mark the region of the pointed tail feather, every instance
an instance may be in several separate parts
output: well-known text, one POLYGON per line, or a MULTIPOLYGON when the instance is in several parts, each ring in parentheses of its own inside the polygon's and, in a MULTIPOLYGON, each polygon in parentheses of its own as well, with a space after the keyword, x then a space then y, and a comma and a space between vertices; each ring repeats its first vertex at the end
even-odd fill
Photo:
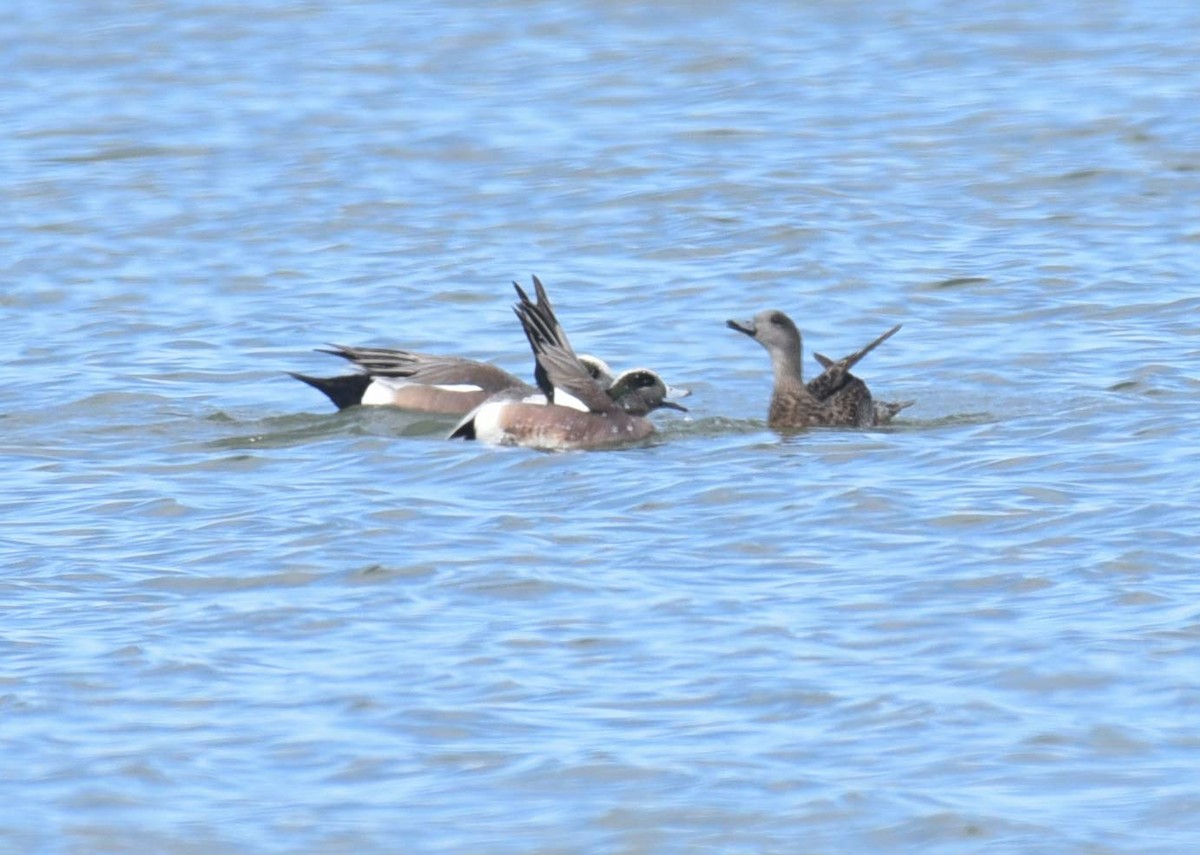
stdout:
POLYGON ((447 436, 447 439, 477 440, 477 436, 475 426, 475 415, 476 411, 472 411, 457 425, 452 430, 447 436))
POLYGON ((874 410, 875 424, 880 425, 888 423, 902 410, 914 404, 916 400, 905 400, 907 401, 891 402, 874 401, 874 410))
POLYGON ((327 396, 340 410, 353 406, 359 405, 366 390, 372 382, 371 378, 364 374, 356 374, 325 378, 314 377, 293 372, 287 372, 290 376, 317 389, 327 396))

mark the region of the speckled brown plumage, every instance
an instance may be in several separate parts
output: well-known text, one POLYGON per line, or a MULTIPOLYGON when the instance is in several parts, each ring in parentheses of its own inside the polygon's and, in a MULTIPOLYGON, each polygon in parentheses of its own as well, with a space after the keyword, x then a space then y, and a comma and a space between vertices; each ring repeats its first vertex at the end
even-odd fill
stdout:
POLYGON ((821 357, 824 373, 805 384, 801 365, 802 338, 794 322, 780 310, 766 310, 747 321, 728 321, 726 325, 753 338, 763 346, 771 357, 774 376, 774 387, 768 411, 768 426, 778 429, 797 429, 812 426, 841 426, 866 427, 884 423, 910 402, 876 405, 866 384, 850 372, 851 368, 872 350, 900 329, 899 324, 856 353, 836 361, 821 357))
MULTIPOLYGON (((873 400, 873 425, 883 425, 891 422, 900 411, 912 405, 916 401, 910 400, 889 402, 873 400)), ((827 381, 824 370, 835 366, 835 361, 819 353, 814 353, 813 356, 822 367, 824 373, 808 383, 809 389, 815 396, 827 381)), ((872 349, 900 328, 898 325, 868 347, 872 349)), ((844 376, 848 382, 863 383, 860 379, 846 370, 844 376)), ((841 362, 851 359, 853 357, 845 357, 841 362)))

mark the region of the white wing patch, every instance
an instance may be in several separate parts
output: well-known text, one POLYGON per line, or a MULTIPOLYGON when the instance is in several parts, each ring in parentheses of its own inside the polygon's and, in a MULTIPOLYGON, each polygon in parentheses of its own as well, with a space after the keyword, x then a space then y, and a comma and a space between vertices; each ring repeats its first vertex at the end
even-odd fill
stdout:
POLYGON ((590 412, 589 408, 579 399, 562 389, 554 387, 554 404, 584 412, 590 412))

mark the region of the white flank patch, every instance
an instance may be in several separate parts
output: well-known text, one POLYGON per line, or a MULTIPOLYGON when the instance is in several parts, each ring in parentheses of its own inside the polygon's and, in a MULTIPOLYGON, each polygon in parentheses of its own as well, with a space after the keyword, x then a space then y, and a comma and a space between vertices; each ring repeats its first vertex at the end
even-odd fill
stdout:
POLYGON ((496 445, 505 444, 507 437, 500 424, 500 415, 504 406, 503 402, 489 403, 485 402, 476 409, 473 416, 475 435, 478 441, 496 445))
POLYGON ((449 384, 445 385, 417 383, 407 378, 373 377, 372 382, 366 390, 360 403, 364 405, 388 406, 394 404, 396 400, 396 393, 413 386, 421 386, 451 392, 478 392, 483 390, 480 386, 473 384, 449 384))
POLYGON ((557 405, 574 409, 584 412, 590 412, 589 408, 585 405, 580 400, 569 393, 555 386, 554 395, 554 403, 557 405))
POLYGON ((410 384, 405 381, 398 381, 392 378, 373 378, 371 383, 365 391, 360 403, 366 406, 385 406, 392 405, 394 401, 394 393, 399 389, 410 384))
POLYGON ((544 395, 540 393, 534 393, 522 399, 521 403, 543 406, 548 405, 548 401, 544 395))

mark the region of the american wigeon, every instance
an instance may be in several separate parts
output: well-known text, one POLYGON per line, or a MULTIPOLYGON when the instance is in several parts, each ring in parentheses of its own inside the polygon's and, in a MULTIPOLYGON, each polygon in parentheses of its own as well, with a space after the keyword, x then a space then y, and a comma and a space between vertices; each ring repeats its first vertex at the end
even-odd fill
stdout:
POLYGON ((850 373, 850 369, 876 347, 896 333, 902 326, 897 325, 857 352, 837 361, 816 355, 825 371, 805 385, 802 375, 802 337, 794 322, 780 310, 766 310, 747 321, 728 320, 727 326, 756 340, 768 351, 773 365, 774 385, 768 412, 768 426, 779 429, 795 429, 818 425, 866 427, 884 423, 913 402, 875 403, 864 381, 850 373))
MULTIPOLYGON (((514 282, 519 299, 514 308, 534 354, 536 382, 543 398, 540 403, 519 397, 506 390, 474 409, 450 434, 450 438, 474 439, 499 445, 515 445, 551 450, 600 448, 643 440, 655 432, 653 424, 641 415, 626 410, 592 378, 572 348, 557 319, 540 280, 534 277, 536 303, 514 282)), ((686 411, 684 407, 667 399, 668 388, 652 370, 638 369, 629 373, 618 395, 637 402, 635 409, 648 413, 661 406, 686 411)))
MULTIPOLYGON (((358 373, 331 377, 315 377, 289 371, 289 375, 321 391, 340 409, 356 406, 391 406, 421 413, 463 416, 499 392, 509 392, 517 399, 538 395, 538 390, 492 363, 399 349, 332 345, 317 351, 345 358, 358 369, 358 373)), ((631 369, 616 375, 603 359, 583 353, 578 358, 592 378, 630 414, 646 415, 650 410, 644 389, 650 384, 646 376, 647 369, 631 369)), ((689 396, 690 390, 668 387, 668 395, 678 397, 689 396)))
POLYGON ((398 349, 356 347, 334 345, 318 351, 348 359, 359 369, 359 373, 330 377, 316 377, 290 372, 291 376, 320 390, 340 409, 355 406, 392 406, 422 413, 450 415, 460 415, 469 411, 495 393, 507 389, 527 387, 521 380, 493 364, 450 356, 443 356, 398 349))

